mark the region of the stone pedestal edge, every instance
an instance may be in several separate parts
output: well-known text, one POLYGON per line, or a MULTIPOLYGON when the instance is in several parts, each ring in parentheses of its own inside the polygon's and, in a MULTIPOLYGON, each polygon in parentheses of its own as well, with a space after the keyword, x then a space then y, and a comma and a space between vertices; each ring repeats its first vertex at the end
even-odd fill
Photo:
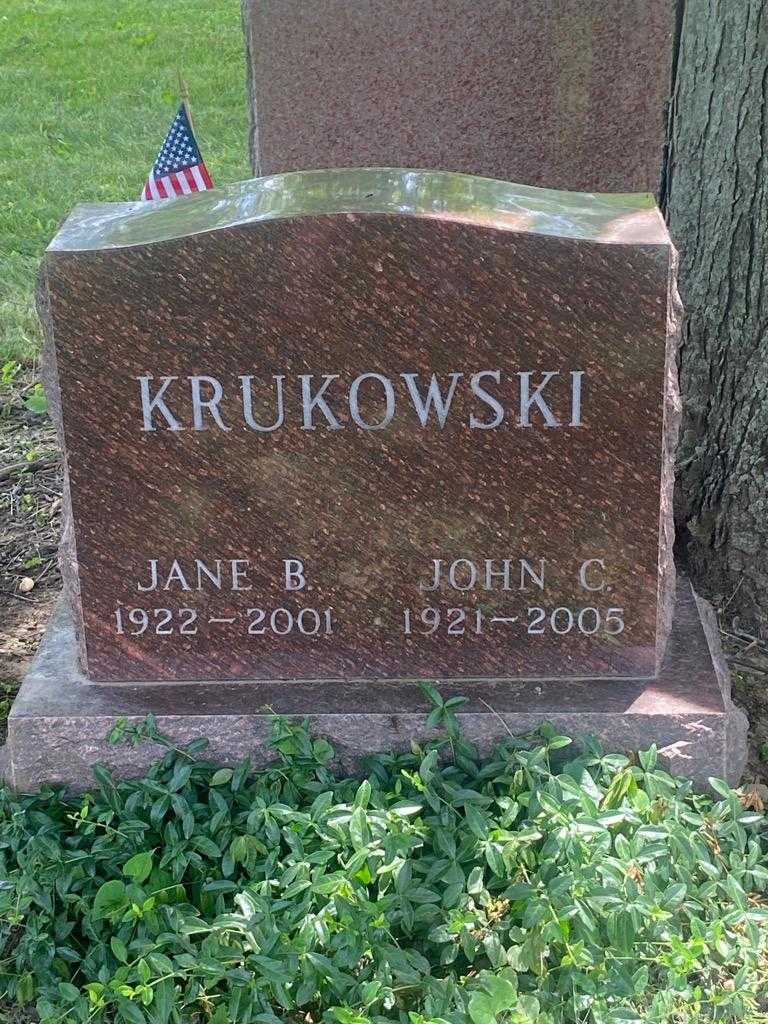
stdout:
MULTIPOLYGON (((370 682, 344 683, 254 682, 98 685, 83 678, 77 666, 77 644, 68 608, 60 605, 9 716, 8 741, 0 769, 14 788, 28 791, 46 783, 62 783, 78 791, 93 785, 92 764, 102 762, 119 777, 137 777, 162 751, 157 746, 110 747, 105 738, 118 716, 138 723, 150 712, 156 715, 160 730, 182 744, 202 735, 210 739, 209 758, 227 765, 249 754, 255 766, 270 761, 271 711, 308 717, 313 731, 332 740, 342 769, 351 772, 365 755, 378 750, 407 749, 412 740, 427 740, 427 701, 414 683, 384 684, 378 692, 370 682)), ((508 735, 529 732, 545 721, 576 740, 592 734, 609 750, 625 752, 658 744, 666 768, 704 787, 710 775, 738 782, 747 760, 747 719, 731 702, 729 673, 721 650, 715 616, 709 604, 694 597, 687 581, 679 582, 677 609, 664 668, 656 680, 524 682, 473 682, 439 685, 444 693, 463 693, 471 699, 458 715, 464 732, 485 751, 508 735)))

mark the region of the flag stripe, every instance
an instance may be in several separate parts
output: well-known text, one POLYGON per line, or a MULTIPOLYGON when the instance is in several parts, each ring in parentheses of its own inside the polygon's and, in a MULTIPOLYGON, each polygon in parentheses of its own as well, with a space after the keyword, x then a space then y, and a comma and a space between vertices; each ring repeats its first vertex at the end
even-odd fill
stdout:
POLYGON ((174 180, 174 185, 177 186, 177 190, 184 194, 188 194, 192 191, 184 173, 181 171, 179 172, 174 172, 172 176, 174 180))
POLYGON ((199 165, 200 172, 204 180, 206 189, 210 189, 214 187, 213 183, 206 166, 204 162, 199 165))
POLYGON ((207 187, 200 171, 200 165, 194 165, 186 171, 189 179, 190 174, 197 190, 202 191, 207 189, 207 187))

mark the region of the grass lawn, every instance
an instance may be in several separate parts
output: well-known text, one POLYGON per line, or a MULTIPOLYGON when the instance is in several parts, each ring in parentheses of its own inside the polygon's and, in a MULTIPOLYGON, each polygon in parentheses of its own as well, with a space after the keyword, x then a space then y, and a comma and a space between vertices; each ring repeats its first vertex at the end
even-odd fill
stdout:
POLYGON ((76 203, 84 201, 121 201, 137 197, 178 104, 176 69, 180 69, 188 83, 195 126, 203 154, 216 184, 248 177, 245 71, 239 0, 164 0, 158 5, 142 0, 2 0, 0 7, 0 321, 0 365, 9 360, 32 362, 41 345, 32 300, 38 259, 59 224, 76 203))

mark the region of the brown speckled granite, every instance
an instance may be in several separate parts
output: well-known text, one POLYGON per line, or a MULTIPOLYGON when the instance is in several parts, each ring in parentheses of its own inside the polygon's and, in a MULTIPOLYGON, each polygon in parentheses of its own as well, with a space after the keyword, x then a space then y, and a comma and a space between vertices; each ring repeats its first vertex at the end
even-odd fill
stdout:
POLYGON ((466 172, 554 188, 596 191, 656 191, 659 185, 677 4, 669 0, 338 0, 244 0, 243 12, 247 46, 252 118, 251 151, 255 173, 338 166, 410 166, 466 172))
MULTIPOLYGON (((308 181, 326 211, 221 226, 222 193, 139 207, 89 208, 66 224, 45 259, 42 312, 55 348, 66 454, 73 511, 70 593, 83 614, 83 663, 95 680, 649 677, 664 648, 672 601, 667 499, 659 511, 662 470, 667 481, 678 400, 674 380, 676 321, 667 301, 671 248, 660 220, 638 199, 638 218, 622 208, 590 238, 538 233, 536 210, 473 207, 462 200, 473 179, 403 174, 412 191, 421 185, 429 202, 383 211, 329 212, 323 176, 289 175, 295 193, 308 181), (434 558, 512 559, 514 582, 520 559, 547 561, 547 590, 419 593, 434 558), (548 429, 534 409, 531 428, 517 425, 518 373, 584 371, 583 426, 548 429), (249 559, 250 591, 136 592, 151 558, 190 569, 193 559, 249 559), (489 624, 491 616, 526 616, 528 607, 623 607, 627 626, 621 637, 524 633, 521 623, 489 624), (391 427, 370 433, 356 428, 343 397, 352 379, 370 371, 393 380, 397 404, 391 427), (285 426, 273 433, 257 433, 244 426, 237 375, 266 379, 285 374, 285 426), (421 427, 399 374, 465 374, 443 429, 421 427), (334 636, 247 635, 248 608, 333 609, 334 636), (485 634, 403 636, 403 609, 431 605, 485 614, 485 634), (327 396, 341 429, 302 430, 297 374, 339 373, 327 396), (143 432, 137 376, 176 376, 167 403, 186 429, 143 432), (214 375, 227 388, 219 409, 231 431, 191 429, 188 375, 214 375), (465 386, 469 374, 500 369, 501 385, 484 382, 507 406, 507 419, 497 430, 468 429, 469 415, 490 416, 465 386), (117 608, 173 609, 173 635, 116 635, 117 608), (193 221, 200 209, 218 217, 213 228, 161 241, 135 243, 174 216, 193 221), (582 560, 605 559, 610 592, 586 594, 576 582, 582 560), (308 590, 286 594, 279 576, 283 558, 302 558, 307 568, 308 590), (197 611, 197 634, 179 635, 179 607, 197 611), (659 522, 665 540, 659 572, 659 522), (663 440, 665 388, 668 423, 663 440)), ((281 178, 237 186, 240 207, 252 210, 261 189, 280 192, 281 178)), ((552 406, 567 421, 566 391, 555 390, 552 406)), ((575 234, 565 213, 576 200, 563 196, 562 235, 575 234)), ((382 410, 361 397, 361 410, 372 423, 382 410)), ((365 190, 378 172, 348 172, 365 190)), ((581 210, 602 201, 578 196, 581 210)), ((266 422, 275 400, 256 413, 266 422)))

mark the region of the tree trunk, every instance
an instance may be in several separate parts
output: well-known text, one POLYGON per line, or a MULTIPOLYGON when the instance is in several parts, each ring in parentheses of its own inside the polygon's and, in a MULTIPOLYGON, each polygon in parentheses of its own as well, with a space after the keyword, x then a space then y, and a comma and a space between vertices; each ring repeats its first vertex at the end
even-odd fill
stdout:
POLYGON ((680 549, 701 592, 746 626, 768 633, 768 296, 765 267, 768 232, 768 19, 763 0, 681 0, 680 40, 670 115, 669 148, 663 194, 672 235, 680 251, 680 293, 687 312, 680 357, 684 412, 678 460, 677 525, 680 549))

